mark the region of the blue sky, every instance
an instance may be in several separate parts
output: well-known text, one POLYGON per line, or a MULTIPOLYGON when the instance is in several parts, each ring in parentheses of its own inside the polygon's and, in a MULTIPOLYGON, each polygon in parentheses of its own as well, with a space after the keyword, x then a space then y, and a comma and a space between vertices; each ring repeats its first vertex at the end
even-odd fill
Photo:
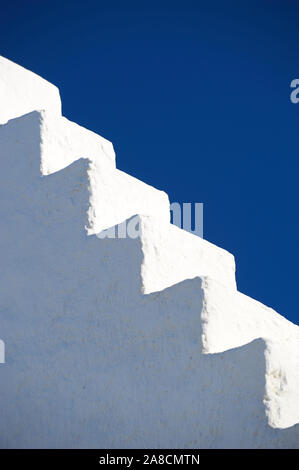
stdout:
POLYGON ((119 168, 168 193, 172 202, 204 202, 204 224, 205 238, 233 253, 236 257, 238 286, 241 291, 272 307, 293 321, 299 323, 297 301, 299 224, 297 219, 298 209, 299 107, 290 102, 290 81, 299 77, 299 6, 297 1, 189 1, 93 1, 15 1, 1 5, 0 53, 41 75, 61 88, 64 116, 114 141, 119 168))

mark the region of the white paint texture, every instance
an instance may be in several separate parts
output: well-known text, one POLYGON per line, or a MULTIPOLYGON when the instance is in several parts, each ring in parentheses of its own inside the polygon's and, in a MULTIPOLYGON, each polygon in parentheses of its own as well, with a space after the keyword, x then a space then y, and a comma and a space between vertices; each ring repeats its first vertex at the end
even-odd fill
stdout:
POLYGON ((58 88, 48 82, 35 74, 16 64, 1 56, 0 57, 0 124, 6 123, 9 120, 35 110, 49 110, 57 116, 61 115, 61 102, 58 88))
POLYGON ((6 345, 6 363, 0 366, 0 448, 46 448, 73 447, 120 448, 215 448, 228 447, 299 448, 299 412, 298 399, 299 373, 298 328, 272 310, 238 292, 236 288, 234 258, 228 252, 169 224, 169 198, 163 193, 116 169, 112 143, 61 117, 57 88, 1 57, 0 62, 0 123, 15 118, 0 127, 0 154, 2 170, 0 174, 0 244, 1 260, 0 283, 0 336, 6 345), (99 239, 95 233, 129 219, 135 214, 139 214, 140 236, 134 239, 99 239))

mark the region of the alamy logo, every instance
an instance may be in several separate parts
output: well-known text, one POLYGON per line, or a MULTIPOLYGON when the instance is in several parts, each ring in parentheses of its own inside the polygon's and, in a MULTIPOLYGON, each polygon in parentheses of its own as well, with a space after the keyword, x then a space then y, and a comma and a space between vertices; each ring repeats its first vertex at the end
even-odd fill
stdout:
POLYGON ((3 340, 0 340, 0 364, 3 363, 5 363, 5 344, 3 340))
POLYGON ((202 238, 203 238, 203 203, 185 203, 181 204, 177 202, 173 202, 170 206, 171 216, 171 222, 175 225, 181 228, 202 238), (194 210, 192 210, 192 206, 194 206, 194 210), (191 215, 193 211, 193 216, 191 215))
MULTIPOLYGON (((203 203, 182 203, 174 202, 170 204, 170 219, 171 223, 199 237, 203 238, 203 203)), ((130 218, 130 219, 104 230, 97 234, 97 238, 103 239, 107 238, 111 239, 116 238, 128 238, 135 239, 139 237, 141 229, 139 216, 137 215, 130 218)))
POLYGON ((290 95, 290 99, 293 104, 297 104, 299 101, 299 79, 293 79, 290 85, 290 87, 294 89, 291 93, 290 95))

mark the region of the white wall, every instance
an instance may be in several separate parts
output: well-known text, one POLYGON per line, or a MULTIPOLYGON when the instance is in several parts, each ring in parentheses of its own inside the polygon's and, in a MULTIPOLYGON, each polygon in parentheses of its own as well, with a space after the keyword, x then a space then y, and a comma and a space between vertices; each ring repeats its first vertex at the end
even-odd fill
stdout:
POLYGON ((57 116, 61 115, 61 102, 58 88, 35 74, 1 56, 0 57, 0 124, 4 124, 9 120, 28 113, 35 110, 48 110, 57 116))
MULTIPOLYGON (((297 399, 298 383, 298 328, 274 312, 236 291, 234 258, 229 253, 169 224, 169 204, 167 195, 138 181, 116 169, 113 148, 109 142, 69 122, 51 110, 27 114, 0 126, 0 224, 0 336, 6 346, 6 362, 0 366, 0 448, 73 448, 147 448, 298 447, 299 435, 297 399), (136 215, 140 213, 141 236, 135 239, 99 239, 96 232, 136 215)), ((17 98, 14 113, 21 112, 28 101, 17 98)))

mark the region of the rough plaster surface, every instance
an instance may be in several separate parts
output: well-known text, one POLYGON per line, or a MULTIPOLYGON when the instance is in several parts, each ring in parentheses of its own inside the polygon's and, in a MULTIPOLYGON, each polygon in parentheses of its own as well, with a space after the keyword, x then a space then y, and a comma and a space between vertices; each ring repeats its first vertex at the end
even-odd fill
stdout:
POLYGON ((61 115, 61 102, 58 88, 35 74, 16 64, 1 56, 0 57, 0 124, 6 123, 10 119, 20 116, 35 110, 49 110, 57 116, 61 115))
POLYGON ((55 103, 56 88, 27 71, 1 57, 0 62, 0 83, 12 84, 8 91, 16 100, 5 100, 0 87, 1 123, 15 117, 0 128, 0 154, 2 169, 0 176, 0 246, 1 260, 0 283, 0 335, 6 347, 6 363, 0 365, 0 448, 63 448, 220 448, 224 447, 299 448, 299 416, 298 399, 299 371, 298 328, 272 310, 238 292, 236 287, 234 257, 224 250, 169 224, 169 204, 167 195, 116 169, 112 144, 62 117, 55 103), (126 220, 129 225, 136 213, 141 235, 134 239, 98 239, 97 232, 126 220))

